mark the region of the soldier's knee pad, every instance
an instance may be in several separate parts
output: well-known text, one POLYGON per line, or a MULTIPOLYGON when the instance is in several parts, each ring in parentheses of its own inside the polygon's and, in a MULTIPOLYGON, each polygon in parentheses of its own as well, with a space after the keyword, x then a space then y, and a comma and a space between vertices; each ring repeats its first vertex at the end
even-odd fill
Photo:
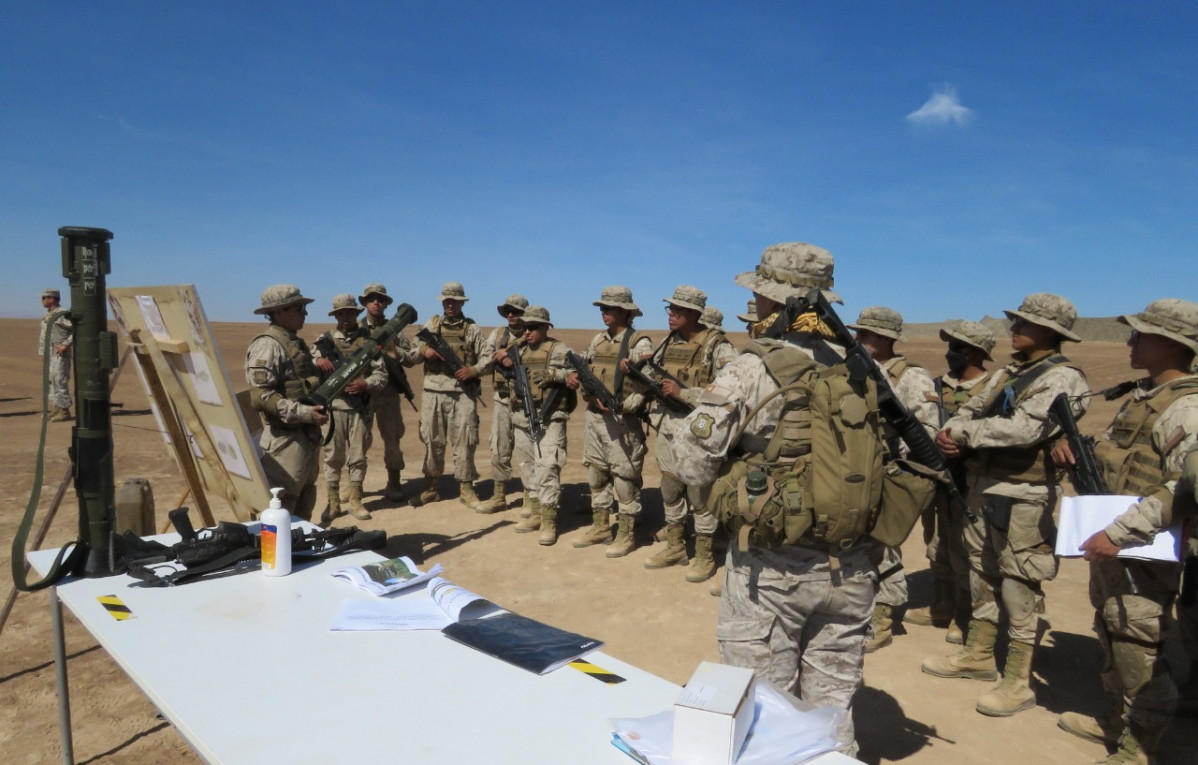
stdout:
POLYGON ((611 483, 611 475, 605 471, 594 466, 588 465, 587 478, 589 487, 594 491, 599 491, 607 488, 611 483))
POLYGON ((1025 626, 1031 624, 1036 618, 1037 607, 1040 597, 1039 589, 1022 580, 1009 578, 1003 578, 1001 586, 1001 592, 1003 603, 1007 610, 1011 623, 1016 626, 1025 626))
POLYGON ((662 475, 661 482, 661 492, 663 504, 672 506, 680 503, 685 498, 686 486, 675 476, 667 473, 662 475))
POLYGON ((634 501, 640 488, 639 482, 631 481, 627 479, 616 476, 613 482, 617 501, 625 505, 634 501))
POLYGON ((1113 666, 1123 684, 1123 690, 1125 694, 1133 696, 1147 685, 1154 675, 1154 668, 1159 651, 1159 645, 1130 640, 1111 635, 1111 658, 1113 666))

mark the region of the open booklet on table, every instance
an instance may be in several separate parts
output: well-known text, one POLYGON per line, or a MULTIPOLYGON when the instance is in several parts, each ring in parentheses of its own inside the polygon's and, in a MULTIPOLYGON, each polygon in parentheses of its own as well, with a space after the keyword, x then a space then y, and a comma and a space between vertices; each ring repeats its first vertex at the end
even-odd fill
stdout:
POLYGON ((381 601, 350 600, 343 603, 331 630, 390 630, 439 629, 449 638, 536 674, 544 674, 602 647, 601 641, 557 628, 503 609, 491 602, 440 577, 433 577, 427 584, 429 599, 415 598, 381 601))
POLYGON ((332 573, 333 577, 347 582, 375 595, 381 596, 419 585, 431 579, 442 571, 441 563, 436 564, 427 572, 420 572, 412 560, 405 556, 379 561, 361 566, 344 568, 332 573))

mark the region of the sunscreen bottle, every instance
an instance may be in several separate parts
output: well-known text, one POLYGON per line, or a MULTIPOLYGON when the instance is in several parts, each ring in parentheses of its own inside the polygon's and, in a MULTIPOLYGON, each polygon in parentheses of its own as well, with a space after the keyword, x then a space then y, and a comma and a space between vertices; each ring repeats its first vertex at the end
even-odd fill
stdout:
POLYGON ((260 514, 261 531, 260 540, 262 571, 267 576, 283 576, 289 574, 292 568, 291 541, 291 516, 288 510, 284 509, 279 498, 282 488, 271 488, 272 498, 267 509, 260 514))

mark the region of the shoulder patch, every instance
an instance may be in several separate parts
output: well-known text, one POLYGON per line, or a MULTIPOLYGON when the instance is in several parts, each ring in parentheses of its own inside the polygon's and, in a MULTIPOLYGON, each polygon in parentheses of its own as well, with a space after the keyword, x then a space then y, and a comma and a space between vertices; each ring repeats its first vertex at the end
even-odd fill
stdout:
POLYGON ((711 435, 713 426, 715 421, 713 417, 706 413, 699 413, 690 424, 690 430, 693 435, 700 439, 708 439, 711 435))

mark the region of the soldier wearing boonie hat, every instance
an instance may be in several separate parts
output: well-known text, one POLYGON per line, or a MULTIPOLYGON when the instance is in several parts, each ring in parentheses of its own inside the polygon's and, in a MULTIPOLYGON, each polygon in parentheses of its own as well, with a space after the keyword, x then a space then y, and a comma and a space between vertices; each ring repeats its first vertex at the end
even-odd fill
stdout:
MULTIPOLYGON (((934 437, 940 425, 935 384, 927 370, 895 352, 895 342, 906 340, 902 332, 903 318, 899 312, 885 306, 873 306, 862 309, 856 323, 847 325, 856 332, 857 340, 868 350, 874 361, 886 375, 895 396, 925 429, 930 439, 934 437)), ((901 547, 881 546, 880 578, 871 627, 873 633, 865 649, 868 654, 888 645, 893 641, 893 621, 895 612, 905 606, 908 598, 907 583, 902 563, 901 547)), ((909 450, 892 427, 886 424, 887 441, 891 449, 890 459, 906 457, 909 450)))
POLYGON ((53 422, 68 421, 72 418, 70 411, 72 401, 69 390, 74 334, 68 311, 60 306, 60 290, 47 288, 41 291, 41 303, 45 311, 41 319, 38 346, 38 356, 44 356, 49 351, 48 358, 44 362, 47 368, 48 384, 47 390, 48 420, 53 422))
POLYGON ((747 305, 746 313, 737 314, 738 319, 746 324, 746 331, 751 330, 753 325, 757 323, 758 319, 755 298, 749 298, 747 305))
MULTIPOLYGON (((1090 564, 1090 592, 1095 611, 1094 627, 1104 654, 1102 683, 1110 704, 1105 715, 1095 718, 1069 711, 1060 716, 1058 726, 1077 736, 1119 747, 1108 762, 1154 762, 1160 741, 1169 726, 1178 694, 1163 649, 1171 630, 1171 612, 1182 567, 1180 563, 1116 558, 1121 550, 1147 545, 1163 530, 1176 524, 1191 525, 1198 514, 1191 483, 1176 480, 1186 469, 1187 456, 1198 444, 1198 377, 1191 372, 1198 345, 1198 304, 1181 299, 1162 299, 1151 302, 1142 312, 1117 317, 1134 330, 1128 342, 1131 367, 1146 374, 1094 448, 1112 494, 1142 498, 1082 544, 1080 549, 1090 564)), ((1178 618, 1183 638, 1195 639, 1194 605, 1178 604, 1178 618)), ((1067 446, 1058 446, 1053 453, 1065 466, 1071 462, 1067 446)), ((1192 668, 1188 703, 1198 700, 1198 687, 1192 686, 1196 671, 1192 668)), ((1192 659, 1198 655, 1198 645, 1187 646, 1192 659)))
MULTIPOLYGON (((729 545, 716 634, 723 662, 749 668, 781 689, 814 705, 849 710, 862 678, 864 647, 873 604, 876 575, 866 537, 830 553, 829 546, 788 544, 766 549, 749 541, 744 550, 738 541, 729 545)), ((786 400, 778 394, 783 368, 804 369, 811 358, 824 365, 843 361, 843 349, 830 342, 826 325, 805 318, 789 327, 780 340, 754 340, 703 389, 694 411, 675 429, 670 447, 680 480, 691 486, 710 486, 719 477, 727 477, 737 462, 763 459, 772 435, 780 431, 796 441, 782 447, 801 447, 802 427, 781 428, 782 416, 799 417, 803 410, 800 398, 786 400)), ((761 324, 770 323, 788 297, 806 295, 812 288, 831 289, 834 259, 826 250, 806 243, 786 243, 766 247, 757 270, 736 277, 736 283, 753 290, 761 324)), ((852 715, 846 713, 838 739, 853 742, 852 715)), ((851 742, 843 751, 853 755, 857 746, 851 742)))
MULTIPOLYGON (((934 496, 931 513, 925 513, 922 518, 926 552, 933 578, 933 598, 931 606, 907 609, 903 618, 904 622, 923 626, 947 627, 946 642, 963 644, 966 624, 960 614, 967 609, 957 607, 970 603, 968 556, 964 544, 963 514, 953 504, 947 492, 941 489, 934 496)), ((995 344, 994 333, 983 324, 971 321, 960 321, 940 330, 939 338, 949 345, 944 356, 949 370, 936 381, 937 389, 936 401, 941 421, 951 418, 963 404, 981 392, 992 373, 985 368, 986 361, 993 361, 990 354, 995 344)), ((958 464, 954 469, 963 475, 963 468, 958 464)))
MULTIPOLYGON (((413 366, 420 360, 411 341, 400 332, 387 342, 383 349, 383 362, 388 374, 388 381, 384 388, 371 394, 373 421, 383 446, 384 463, 387 474, 387 483, 383 490, 384 499, 401 504, 407 500, 402 487, 402 470, 406 466, 402 449, 402 439, 406 431, 400 397, 401 393, 415 407, 411 389, 404 368, 413 366)), ((384 284, 375 282, 366 285, 357 299, 366 309, 365 328, 369 333, 387 323, 386 310, 394 302, 384 284)))
MULTIPOLYGON (((589 398, 585 419, 583 459, 591 494, 592 524, 574 544, 577 549, 612 542, 604 554, 610 558, 624 557, 634 549, 634 529, 642 509, 641 496, 643 465, 646 452, 644 427, 640 415, 646 404, 645 393, 625 378, 628 363, 652 354, 652 339, 634 329, 633 320, 642 315, 628 286, 614 285, 603 288, 593 305, 599 308, 605 329, 594 336, 581 357, 619 405, 618 411, 606 411, 600 403, 589 398), (613 543, 611 535, 611 517, 613 504, 616 510, 617 533, 613 543)), ((579 385, 577 372, 571 372, 566 382, 574 387, 579 385)))
MULTIPOLYGON (((524 329, 519 322, 530 302, 523 294, 513 293, 497 306, 497 311, 505 320, 505 324, 492 330, 483 343, 481 373, 490 373, 494 390, 490 439, 490 460, 493 489, 491 497, 481 505, 477 512, 487 514, 508 510, 506 501, 507 483, 512 479, 512 462, 514 446, 514 428, 511 417, 511 387, 502 362, 509 348, 523 344, 524 329)), ((525 518, 530 511, 526 503, 521 514, 525 518)))
MULTIPOLYGON (((718 524, 714 515, 704 505, 704 487, 700 485, 689 486, 680 480, 669 445, 685 415, 657 401, 651 415, 658 435, 653 451, 662 474, 661 489, 667 527, 659 536, 664 536, 665 546, 643 563, 646 568, 655 569, 686 563, 685 522, 688 514, 694 513, 695 554, 686 574, 687 582, 703 582, 716 572, 711 543, 718 524)), ((652 360, 677 381, 665 377, 661 381, 662 393, 693 407, 698 400, 703 388, 711 382, 720 368, 736 357, 736 351, 722 332, 706 328, 701 321, 707 298, 706 292, 692 286, 682 285, 677 287, 671 297, 663 299, 667 304, 670 333, 653 353, 652 360)))
POLYGON ((325 408, 304 404, 299 401, 319 385, 321 376, 307 346, 297 333, 304 325, 310 298, 305 297, 295 285, 282 284, 269 287, 262 292, 259 306, 253 313, 268 317, 270 327, 251 341, 247 351, 245 365, 246 379, 250 386, 251 406, 263 417, 265 426, 260 437, 262 464, 269 486, 283 488, 283 506, 306 521, 311 519, 316 500, 316 482, 320 465, 321 426, 329 420, 325 408))
MULTIPOLYGON (((544 306, 529 305, 520 320, 524 330, 524 343, 518 347, 520 361, 526 372, 530 390, 520 391, 513 385, 511 405, 514 428, 514 454, 525 490, 525 502, 531 513, 514 527, 517 533, 540 531, 539 545, 553 545, 557 540, 556 521, 561 492, 560 474, 566 463, 567 421, 577 402, 576 393, 566 385, 570 369, 567 359, 570 348, 547 334, 553 325, 548 311, 544 306), (526 404, 539 414, 541 430, 535 435, 525 408, 526 404), (522 399, 522 393, 531 399, 522 399)), ((508 357, 504 366, 515 363, 508 357)))
POLYGON ((451 375, 436 350, 420 341, 416 347, 417 353, 424 361, 423 393, 421 402, 420 435, 425 451, 423 469, 426 485, 418 500, 423 504, 439 500, 438 480, 444 471, 446 449, 453 450, 454 477, 459 486, 459 501, 476 512, 483 507, 473 487, 478 475, 475 463, 475 452, 479 437, 478 394, 467 394, 463 384, 479 378, 486 365, 482 355, 484 341, 481 330, 474 321, 463 314, 462 307, 469 299, 461 282, 450 281, 443 284, 438 300, 442 303, 442 313, 431 318, 425 327, 428 331, 441 337, 462 361, 463 367, 451 375))
MULTIPOLYGON (((372 516, 362 503, 363 483, 367 470, 367 453, 369 446, 373 395, 384 389, 388 382, 387 371, 381 356, 373 361, 363 376, 351 381, 329 404, 331 434, 323 442, 322 449, 328 504, 320 519, 321 526, 327 526, 342 513, 341 503, 344 499, 353 518, 368 521, 372 516), (348 477, 347 489, 343 498, 341 493, 341 474, 344 467, 348 477)), ((336 328, 321 335, 313 344, 313 357, 317 366, 326 374, 334 373, 338 359, 349 360, 369 341, 369 331, 357 321, 363 309, 353 294, 345 293, 334 297, 329 315, 336 318, 336 328)))
POLYGON ((971 566, 972 611, 967 644, 954 654, 925 658, 922 671, 939 677, 997 678, 994 650, 1000 616, 1008 617, 1009 653, 1000 684, 977 700, 976 711, 991 716, 1008 716, 1036 705, 1029 678, 1044 598, 1042 583, 1056 577, 1058 562, 1054 554, 1055 524, 1053 514, 1062 476, 1049 453, 1061 430, 1048 410, 1057 395, 1066 394, 1077 418, 1085 413, 1089 390, 1084 373, 1059 352, 1062 341, 1081 341, 1072 330, 1078 313, 1071 302, 1057 295, 1038 293, 1027 296, 1018 309, 1005 311, 1011 319, 1011 340, 1015 360, 989 380, 980 394, 962 405, 937 436, 936 443, 948 460, 964 458, 968 474, 967 502, 978 521, 965 526, 965 539, 971 566))

